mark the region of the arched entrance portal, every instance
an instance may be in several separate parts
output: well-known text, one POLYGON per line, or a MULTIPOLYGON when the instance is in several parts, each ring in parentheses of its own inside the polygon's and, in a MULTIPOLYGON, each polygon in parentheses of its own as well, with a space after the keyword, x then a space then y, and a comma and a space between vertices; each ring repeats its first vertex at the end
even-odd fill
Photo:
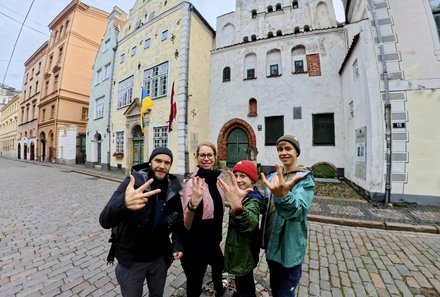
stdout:
POLYGON ((46 155, 46 137, 44 132, 43 131, 40 135, 41 151, 40 149, 41 153, 41 161, 45 161, 46 155))
POLYGON ((101 164, 102 162, 102 139, 101 134, 97 132, 94 136, 94 144, 95 154, 97 157, 97 164, 101 164))
POLYGON ((250 153, 256 151, 256 136, 253 129, 246 121, 236 118, 225 123, 220 132, 217 141, 219 163, 223 166, 233 166, 238 161, 244 159, 251 160, 255 160, 256 156, 250 153))
POLYGON ((23 151, 24 160, 27 160, 28 148, 27 144, 25 142, 24 147, 24 153, 23 151))
POLYGON ((239 161, 248 159, 249 141, 245 131, 240 128, 234 128, 230 133, 228 137, 227 146, 227 152, 226 167, 232 167, 239 161))
POLYGON ((133 165, 135 165, 140 164, 144 162, 144 135, 141 130, 141 127, 138 125, 133 128, 132 132, 133 138, 133 165))
POLYGON ((31 142, 30 147, 30 160, 35 160, 35 146, 34 142, 31 142))

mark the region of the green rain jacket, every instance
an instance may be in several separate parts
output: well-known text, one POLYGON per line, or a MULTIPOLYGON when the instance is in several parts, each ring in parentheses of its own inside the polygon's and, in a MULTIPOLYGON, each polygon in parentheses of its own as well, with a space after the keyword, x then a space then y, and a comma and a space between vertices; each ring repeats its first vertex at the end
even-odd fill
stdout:
POLYGON ((305 167, 301 166, 294 170, 283 175, 286 181, 291 179, 299 172, 305 173, 304 177, 292 187, 287 195, 282 197, 272 196, 276 210, 273 221, 272 229, 270 234, 270 238, 266 252, 266 259, 280 263, 283 267, 290 268, 303 263, 306 251, 308 234, 307 233, 307 213, 311 206, 314 195, 315 183, 312 175, 310 171, 306 171, 305 167))
POLYGON ((224 253, 225 259, 225 271, 233 275, 241 276, 247 273, 257 266, 259 258, 260 244, 259 219, 260 215, 265 207, 267 200, 266 198, 265 200, 256 187, 254 187, 254 191, 249 193, 247 197, 243 199, 242 203, 245 211, 240 215, 234 217, 230 212, 228 232, 225 244, 225 249, 224 253))

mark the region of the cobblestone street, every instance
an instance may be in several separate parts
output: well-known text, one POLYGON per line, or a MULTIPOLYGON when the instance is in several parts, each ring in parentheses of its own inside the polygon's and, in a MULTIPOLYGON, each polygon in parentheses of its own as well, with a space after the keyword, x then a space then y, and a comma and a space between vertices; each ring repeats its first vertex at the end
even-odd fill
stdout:
MULTIPOLYGON (((110 246, 107 242, 111 231, 100 228, 98 215, 119 183, 112 181, 77 173, 65 167, 42 163, 33 164, 0 158, 0 201, 2 206, 0 213, 0 296, 121 296, 114 274, 114 266, 107 266, 105 259, 110 246)), ((440 234, 434 234, 361 228, 309 222, 309 247, 297 296, 425 296, 440 297, 440 234)), ((185 296, 185 277, 179 261, 175 261, 169 271, 165 296, 185 296)), ((259 296, 270 296, 268 282, 268 269, 262 252, 261 261, 255 272, 259 296)), ((225 276, 231 286, 225 296, 231 296, 233 289, 233 277, 225 276)), ((209 279, 207 275, 205 293, 209 297, 209 279)), ((225 216, 224 235, 227 227, 227 216, 225 216)), ((144 295, 149 296, 145 286, 144 295)))

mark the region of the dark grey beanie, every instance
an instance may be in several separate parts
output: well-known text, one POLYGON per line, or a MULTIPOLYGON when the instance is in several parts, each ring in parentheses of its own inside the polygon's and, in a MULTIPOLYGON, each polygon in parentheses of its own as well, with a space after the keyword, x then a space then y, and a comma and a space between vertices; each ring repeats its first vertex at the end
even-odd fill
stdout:
POLYGON ((278 145, 278 143, 282 141, 286 141, 292 144, 295 148, 298 154, 299 157, 300 153, 300 144, 296 137, 292 135, 284 135, 277 140, 276 144, 278 145))
POLYGON ((152 152, 149 159, 149 163, 151 163, 152 159, 157 155, 162 154, 168 155, 171 159, 171 162, 173 162, 173 155, 171 151, 171 150, 166 147, 156 147, 152 152))

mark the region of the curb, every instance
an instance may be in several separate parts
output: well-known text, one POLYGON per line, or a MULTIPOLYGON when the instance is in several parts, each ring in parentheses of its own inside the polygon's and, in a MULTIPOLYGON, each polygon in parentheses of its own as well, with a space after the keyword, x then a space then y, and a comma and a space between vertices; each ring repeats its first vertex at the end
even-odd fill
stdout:
POLYGON ((378 229, 397 231, 404 231, 435 234, 440 234, 440 226, 420 225, 414 225, 401 223, 387 222, 371 221, 351 219, 340 218, 309 214, 307 219, 310 221, 340 225, 355 227, 371 228, 378 229))

